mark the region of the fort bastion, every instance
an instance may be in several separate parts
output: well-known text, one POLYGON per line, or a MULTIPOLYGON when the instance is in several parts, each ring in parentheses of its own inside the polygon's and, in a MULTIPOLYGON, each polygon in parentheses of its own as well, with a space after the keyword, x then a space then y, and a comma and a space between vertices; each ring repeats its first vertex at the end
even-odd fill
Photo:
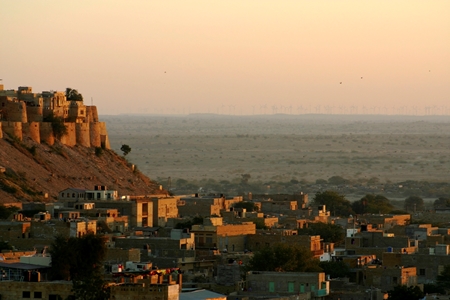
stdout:
POLYGON ((110 145, 105 122, 99 122, 97 107, 84 105, 82 97, 75 100, 71 99, 67 99, 65 92, 53 91, 44 91, 40 93, 33 93, 31 87, 19 87, 18 90, 5 90, 3 85, 0 83, 0 138, 6 135, 13 136, 21 140, 27 136, 38 143, 44 142, 49 145, 53 145, 57 139, 63 144, 70 146, 80 145, 88 147, 102 147, 110 150, 110 145), (67 133, 59 138, 55 135, 51 122, 45 121, 52 115, 62 119, 67 129, 67 133))

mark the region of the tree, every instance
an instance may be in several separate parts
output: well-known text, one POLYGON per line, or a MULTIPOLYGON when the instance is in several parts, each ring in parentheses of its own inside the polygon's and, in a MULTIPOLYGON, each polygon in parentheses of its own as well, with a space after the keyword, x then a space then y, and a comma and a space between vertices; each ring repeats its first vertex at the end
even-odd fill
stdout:
POLYGON ((247 265, 247 271, 267 271, 290 272, 317 272, 321 271, 318 259, 314 258, 310 250, 305 247, 302 247, 297 245, 281 244, 281 243, 263 249, 254 253, 254 255, 247 265))
POLYGON ((298 230, 299 234, 318 235, 322 238, 324 242, 330 242, 338 244, 344 240, 345 235, 344 230, 341 226, 333 224, 329 224, 320 222, 318 223, 309 223, 308 228, 300 229, 298 230))
POLYGON ((411 196, 407 198, 406 197, 404 207, 406 211, 412 212, 419 211, 423 211, 425 207, 424 205, 424 201, 421 197, 415 196, 411 196))
POLYGON ((328 179, 328 183, 333 185, 337 185, 348 184, 350 181, 340 176, 333 176, 328 179))
POLYGON ((9 245, 9 243, 4 241, 0 241, 0 252, 4 250, 11 250, 13 249, 11 245, 9 245))
POLYGON ((353 211, 358 214, 371 213, 384 213, 382 214, 388 213, 394 209, 394 207, 385 196, 379 195, 368 194, 362 198, 358 201, 352 202, 352 207, 353 211))
POLYGON ((418 300, 423 298, 424 296, 423 292, 422 292, 418 286, 416 286, 412 287, 412 286, 408 287, 405 285, 397 286, 395 286, 393 290, 389 291, 388 292, 388 296, 389 294, 388 300, 418 300))
POLYGON ((64 121, 62 117, 58 117, 56 116, 52 113, 51 113, 46 117, 44 118, 44 122, 50 122, 51 124, 53 133, 56 138, 60 140, 64 135, 67 135, 68 131, 67 127, 64 123, 64 121))
POLYGON ((123 144, 120 149, 123 153, 124 157, 125 156, 131 152, 131 149, 129 145, 125 144, 123 144))
POLYGON ((248 182, 251 177, 251 175, 249 174, 241 174, 241 184, 244 185, 248 185, 248 182))
POLYGON ((52 257, 52 261, 49 276, 54 280, 72 280, 73 286, 73 291, 77 299, 90 300, 99 300, 108 299, 108 292, 106 284, 102 278, 102 263, 106 254, 106 248, 105 239, 100 236, 89 233, 84 236, 79 238, 72 237, 68 238, 61 236, 56 237, 49 251, 52 257))
POLYGON ((350 273, 350 269, 348 265, 345 262, 341 261, 323 261, 325 262, 320 262, 319 266, 321 267, 326 274, 326 275, 330 275, 331 278, 340 278, 347 277, 350 273))
POLYGON ((325 191, 323 192, 318 192, 315 194, 314 201, 315 205, 326 205, 327 210, 329 210, 333 216, 342 216, 347 217, 351 214, 354 214, 351 205, 350 201, 345 198, 345 196, 338 193, 334 191, 325 191))
POLYGON ((83 96, 75 89, 70 88, 66 88, 66 99, 70 101, 83 101, 83 96))
POLYGON ((437 280, 436 282, 438 287, 441 287, 447 290, 449 290, 450 288, 450 265, 445 265, 443 271, 437 276, 437 280))
POLYGON ((450 198, 446 197, 439 197, 439 198, 435 200, 433 204, 434 208, 445 207, 449 207, 450 205, 450 198))

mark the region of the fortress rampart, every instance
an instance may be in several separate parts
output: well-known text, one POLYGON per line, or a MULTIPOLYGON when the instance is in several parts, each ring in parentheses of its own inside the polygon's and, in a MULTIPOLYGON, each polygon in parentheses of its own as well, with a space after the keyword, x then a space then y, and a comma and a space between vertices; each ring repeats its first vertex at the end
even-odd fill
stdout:
MULTIPOLYGON (((69 123, 64 123, 67 129, 67 134, 61 137, 60 142, 65 145, 70 146, 80 145, 87 147, 102 147, 106 149, 110 149, 110 144, 106 130, 106 126, 105 122, 89 123, 79 123, 67 122, 69 123)), ((55 142, 56 138, 53 132, 52 124, 48 122, 34 122, 26 123, 18 122, 0 121, 0 138, 3 138, 4 134, 17 138, 22 141, 24 138, 28 137, 38 143, 45 143, 52 146, 55 142)))
POLYGON ((18 91, 12 90, 4 90, 0 83, 0 138, 3 138, 6 134, 22 140, 27 137, 38 143, 45 143, 52 146, 55 142, 56 138, 51 122, 46 122, 47 118, 52 115, 63 120, 68 132, 60 138, 60 142, 65 145, 70 146, 81 145, 87 147, 102 147, 110 150, 110 145, 105 122, 99 122, 97 108, 94 106, 85 106, 82 100, 67 100, 63 92, 52 92, 32 93, 31 87, 19 87, 18 91))

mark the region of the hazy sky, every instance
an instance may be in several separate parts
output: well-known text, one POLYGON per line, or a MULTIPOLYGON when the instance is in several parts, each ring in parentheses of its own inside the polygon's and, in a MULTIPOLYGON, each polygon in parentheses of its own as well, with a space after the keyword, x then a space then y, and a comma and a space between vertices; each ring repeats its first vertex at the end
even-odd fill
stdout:
POLYGON ((406 1, 289 0, 161 1, 142 0, 124 1, 49 1, 1 0, 0 5, 0 76, 6 89, 17 89, 19 85, 32 86, 34 91, 76 89, 85 97, 86 104, 90 104, 92 97, 101 114, 140 113, 230 113, 234 114, 328 112, 380 112, 410 111, 425 112, 426 106, 437 113, 450 110, 450 1, 406 1))

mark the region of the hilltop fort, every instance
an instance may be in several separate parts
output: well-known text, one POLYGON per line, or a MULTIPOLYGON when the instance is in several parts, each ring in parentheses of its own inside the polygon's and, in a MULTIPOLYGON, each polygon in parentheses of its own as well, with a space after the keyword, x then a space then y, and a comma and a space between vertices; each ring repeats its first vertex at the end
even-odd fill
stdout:
POLYGON ((40 93, 33 93, 32 88, 22 86, 15 90, 5 90, 3 85, 0 84, 0 139, 2 131, 21 140, 26 136, 38 143, 44 142, 49 145, 53 145, 56 139, 60 140, 62 144, 69 146, 81 145, 88 147, 101 147, 106 149, 110 149, 110 145, 105 122, 99 122, 98 114, 96 106, 89 106, 84 104, 82 95, 75 90, 68 88, 66 92, 54 91, 44 91, 40 93), (52 123, 49 119, 54 117, 62 119, 67 130, 66 134, 59 137, 53 130, 52 123))

